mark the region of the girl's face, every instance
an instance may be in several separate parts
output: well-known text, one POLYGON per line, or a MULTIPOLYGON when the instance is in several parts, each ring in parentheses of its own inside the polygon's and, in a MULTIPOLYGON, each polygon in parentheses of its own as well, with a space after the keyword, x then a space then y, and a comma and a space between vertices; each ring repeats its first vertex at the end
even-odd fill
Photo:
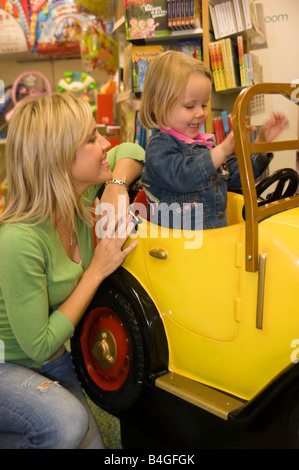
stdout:
POLYGON ((83 143, 77 148, 75 157, 72 163, 71 169, 71 173, 77 189, 80 195, 90 186, 103 183, 111 179, 112 175, 106 155, 107 150, 110 148, 111 144, 103 137, 99 134, 94 119, 89 134, 83 143))
POLYGON ((211 92, 211 80, 207 77, 203 75, 194 73, 190 77, 187 83, 184 93, 181 95, 168 113, 166 120, 165 125, 186 136, 193 139, 196 137, 200 129, 208 117, 208 107, 207 107, 211 92))

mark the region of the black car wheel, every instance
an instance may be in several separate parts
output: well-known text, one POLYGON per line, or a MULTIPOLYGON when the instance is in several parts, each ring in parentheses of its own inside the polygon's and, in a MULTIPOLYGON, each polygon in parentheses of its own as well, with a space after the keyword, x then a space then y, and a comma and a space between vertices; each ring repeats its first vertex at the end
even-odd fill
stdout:
POLYGON ((76 372, 83 387, 91 399, 102 408, 112 413, 124 411, 134 404, 142 393, 145 376, 145 353, 142 335, 130 301, 111 287, 101 287, 85 315, 76 329, 71 345, 76 372))

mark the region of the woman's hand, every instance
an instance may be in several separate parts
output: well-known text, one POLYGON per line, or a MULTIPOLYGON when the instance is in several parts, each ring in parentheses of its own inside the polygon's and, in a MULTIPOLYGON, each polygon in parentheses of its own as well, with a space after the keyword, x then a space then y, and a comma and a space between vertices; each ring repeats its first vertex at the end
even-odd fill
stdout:
POLYGON ((137 240, 133 241, 127 248, 122 249, 123 246, 134 227, 132 220, 132 215, 127 215, 124 219, 120 213, 115 225, 115 218, 111 217, 107 222, 104 227, 102 225, 102 237, 95 249, 95 251, 91 266, 94 270, 95 275, 99 277, 100 282, 117 269, 122 263, 128 254, 130 254, 137 245, 137 240))
POLYGON ((74 326, 77 325, 92 299, 102 281, 120 266, 128 254, 132 252, 138 243, 135 239, 126 249, 122 250, 123 246, 134 226, 132 222, 132 216, 128 216, 124 219, 118 220, 117 227, 112 219, 108 224, 106 233, 95 249, 93 258, 89 266, 83 274, 78 284, 70 296, 60 305, 59 310, 70 319, 74 326))

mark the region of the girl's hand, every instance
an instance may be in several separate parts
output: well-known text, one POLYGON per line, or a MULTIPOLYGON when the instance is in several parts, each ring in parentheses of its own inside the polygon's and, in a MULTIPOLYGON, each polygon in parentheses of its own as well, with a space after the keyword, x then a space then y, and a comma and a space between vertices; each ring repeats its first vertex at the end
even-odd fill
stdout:
POLYGON ((211 157, 214 165, 216 169, 220 167, 224 162, 226 158, 234 152, 235 141, 233 131, 231 131, 222 142, 211 150, 211 157))
POLYGON ((283 113, 279 112, 274 112, 261 127, 258 135, 256 139, 256 143, 261 142, 270 142, 274 140, 284 129, 288 127, 289 121, 287 117, 283 113))
POLYGON ((224 152, 226 153, 226 158, 234 153, 235 141, 233 131, 231 131, 226 137, 221 144, 222 145, 223 145, 224 152))

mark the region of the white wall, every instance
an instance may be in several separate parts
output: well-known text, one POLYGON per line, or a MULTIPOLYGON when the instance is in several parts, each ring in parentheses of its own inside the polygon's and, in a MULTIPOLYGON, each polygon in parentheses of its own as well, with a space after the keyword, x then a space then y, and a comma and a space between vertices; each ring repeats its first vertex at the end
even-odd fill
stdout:
MULTIPOLYGON (((263 66, 263 76, 264 82, 279 82, 290 83, 297 78, 298 84, 294 91, 298 88, 297 97, 299 99, 299 42, 298 38, 299 26, 299 0, 262 0, 264 7, 264 17, 268 46, 268 48, 254 51, 258 56, 260 62, 263 66)), ((280 110, 286 113, 290 121, 290 126, 289 130, 284 132, 281 137, 288 139, 297 139, 298 106, 295 105, 280 97, 270 97, 266 96, 266 106, 267 114, 273 110, 280 110)), ((271 165, 271 172, 280 167, 290 167, 295 168, 295 151, 279 152, 271 165)), ((256 122, 261 123, 265 116, 256 117, 256 122)))

